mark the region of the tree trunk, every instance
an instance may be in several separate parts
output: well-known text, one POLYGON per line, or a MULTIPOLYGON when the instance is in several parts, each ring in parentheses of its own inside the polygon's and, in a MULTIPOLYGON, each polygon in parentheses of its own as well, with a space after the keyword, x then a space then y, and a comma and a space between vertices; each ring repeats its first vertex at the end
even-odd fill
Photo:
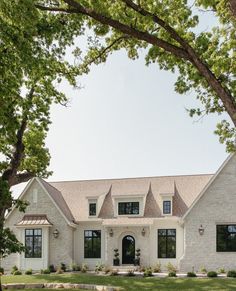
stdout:
POLYGON ((230 9, 234 17, 236 18, 236 0, 229 0, 230 9))

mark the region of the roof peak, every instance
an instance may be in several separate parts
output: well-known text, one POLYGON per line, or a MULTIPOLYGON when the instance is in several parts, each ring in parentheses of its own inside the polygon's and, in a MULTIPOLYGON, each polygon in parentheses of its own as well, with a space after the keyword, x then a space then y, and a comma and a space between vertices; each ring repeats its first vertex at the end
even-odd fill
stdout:
POLYGON ((53 183, 73 183, 80 182, 105 181, 112 181, 127 180, 144 179, 163 178, 187 177, 202 176, 211 176, 215 175, 211 173, 206 173, 204 174, 188 174, 172 175, 154 176, 142 176, 138 177, 116 178, 108 178, 94 179, 70 180, 51 181, 44 181, 48 183, 53 187, 54 186, 50 184, 53 183))

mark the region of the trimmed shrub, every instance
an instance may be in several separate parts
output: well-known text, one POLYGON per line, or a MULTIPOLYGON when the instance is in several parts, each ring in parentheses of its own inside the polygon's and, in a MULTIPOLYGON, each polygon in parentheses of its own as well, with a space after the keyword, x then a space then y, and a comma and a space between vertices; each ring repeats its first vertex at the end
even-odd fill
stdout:
POLYGON ((187 277, 196 277, 196 273, 194 272, 188 272, 187 275, 187 277))
POLYGON ((203 266, 200 268, 200 272, 206 274, 207 273, 207 269, 203 266))
POLYGON ((236 270, 229 270, 227 273, 227 277, 231 277, 236 278, 236 270))
POLYGON ((66 272, 67 268, 65 263, 61 263, 60 266, 63 271, 66 272))
POLYGON ((176 272, 172 271, 168 273, 168 277, 176 277, 176 272))
POLYGON ((86 273, 88 270, 88 265, 84 263, 83 263, 81 268, 81 272, 84 273, 86 273))
POLYGON ((29 269, 25 271, 25 275, 32 275, 32 269, 29 269))
POLYGON ((14 275, 22 275, 22 272, 20 270, 16 270, 13 274, 14 275))
POLYGON ((219 268, 218 273, 221 274, 225 274, 226 272, 224 268, 219 268))
POLYGON ((153 268, 150 267, 146 268, 143 274, 144 277, 149 277, 153 276, 152 269, 153 268))
POLYGON ((3 274, 4 274, 4 268, 2 267, 0 267, 0 273, 3 274))
POLYGON ((172 264, 169 262, 166 266, 168 272, 170 273, 171 272, 175 272, 176 274, 177 270, 177 267, 172 264))
POLYGON ((95 272, 101 272, 103 270, 104 266, 101 262, 97 262, 95 268, 95 272))
POLYGON ((161 271, 161 264, 159 261, 153 268, 153 272, 156 273, 160 273, 161 271))
POLYGON ((55 267, 52 263, 49 267, 50 272, 52 273, 56 272, 56 271, 55 267))
POLYGON ((17 272, 18 268, 16 265, 12 267, 11 274, 14 274, 16 270, 17 272))
POLYGON ((209 271, 207 274, 207 277, 214 278, 212 277, 217 277, 217 272, 213 271, 209 271))
POLYGON ((74 271, 81 271, 81 267, 77 264, 72 264, 71 268, 73 272, 74 271))

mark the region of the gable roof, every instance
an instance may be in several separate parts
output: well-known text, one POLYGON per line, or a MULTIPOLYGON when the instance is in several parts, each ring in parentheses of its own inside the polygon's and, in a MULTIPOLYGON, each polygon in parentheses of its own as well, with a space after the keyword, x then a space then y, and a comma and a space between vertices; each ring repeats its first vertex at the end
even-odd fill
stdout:
POLYGON ((70 212, 76 222, 88 220, 88 199, 97 197, 98 199, 102 199, 101 206, 101 210, 97 218, 110 219, 114 212, 112 201, 118 197, 133 197, 141 195, 144 197, 145 204, 144 217, 161 217, 161 201, 160 194, 170 193, 174 194, 173 201, 173 215, 180 217, 184 215, 205 186, 209 182, 213 175, 184 175, 182 176, 168 176, 154 177, 138 178, 116 179, 93 180, 53 182, 49 183, 44 181, 43 182, 48 191, 60 208, 68 214, 70 212), (152 202, 157 202, 155 207, 152 202), (68 208, 64 207, 66 203, 68 208))
POLYGON ((47 192, 64 215, 68 220, 70 222, 74 222, 75 219, 74 218, 72 214, 70 209, 69 209, 68 205, 64 199, 63 196, 60 191, 47 182, 40 178, 38 178, 46 190, 47 192))
POLYGON ((191 205, 184 215, 183 218, 184 219, 188 216, 191 211, 195 206, 198 202, 204 195, 208 189, 214 182, 219 175, 225 167, 235 155, 235 153, 232 153, 232 154, 228 156, 226 160, 225 160, 217 171, 215 175, 213 176, 212 177, 204 187, 200 193, 196 197, 191 205))

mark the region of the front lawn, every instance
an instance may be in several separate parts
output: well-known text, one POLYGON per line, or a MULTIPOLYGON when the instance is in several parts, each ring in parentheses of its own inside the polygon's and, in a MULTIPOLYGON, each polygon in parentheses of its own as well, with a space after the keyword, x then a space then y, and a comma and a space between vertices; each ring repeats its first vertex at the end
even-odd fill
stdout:
POLYGON ((181 290, 195 291, 204 290, 202 291, 223 290, 236 290, 236 279, 231 279, 227 278, 223 279, 217 278, 211 279, 189 278, 163 278, 151 277, 147 278, 139 277, 111 276, 101 276, 89 274, 72 274, 68 273, 66 274, 58 275, 54 274, 46 275, 32 275, 28 276, 24 275, 18 276, 3 276, 2 279, 3 284, 6 283, 44 283, 48 282, 67 283, 78 283, 91 284, 106 285, 119 286, 124 288, 124 291, 135 291, 144 290, 148 291, 165 290, 176 290, 183 291, 181 290))

